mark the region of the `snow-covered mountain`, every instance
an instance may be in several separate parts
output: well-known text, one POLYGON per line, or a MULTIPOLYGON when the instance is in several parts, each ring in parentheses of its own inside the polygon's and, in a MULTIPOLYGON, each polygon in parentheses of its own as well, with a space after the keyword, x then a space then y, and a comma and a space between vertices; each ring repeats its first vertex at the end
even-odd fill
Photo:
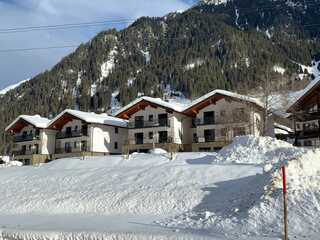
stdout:
POLYGON ((8 86, 1 90, 0 91, 0 96, 3 95, 4 95, 10 91, 15 89, 21 85, 22 84, 30 80, 31 79, 26 79, 28 80, 23 80, 15 84, 8 86))
POLYGON ((232 0, 200 0, 200 4, 216 5, 228 3, 226 2, 230 1, 232 0))
POLYGON ((302 68, 320 60, 320 30, 319 25, 320 13, 319 0, 304 1, 300 0, 283 1, 249 0, 233 0, 228 2, 203 0, 201 4, 194 5, 191 9, 157 18, 143 17, 121 31, 111 30, 100 33, 89 42, 80 46, 75 52, 66 57, 50 70, 38 75, 22 86, 18 86, 1 97, 0 116, 0 130, 4 129, 6 125, 21 113, 40 114, 44 116, 54 115, 66 108, 75 108, 86 111, 106 112, 116 105, 122 106, 142 95, 161 97, 166 93, 166 86, 170 85, 172 89, 189 99, 194 99, 214 89, 223 89, 236 91, 260 89, 267 74, 271 76, 276 85, 281 86, 285 85, 293 79, 299 80, 303 73, 308 78, 316 73, 315 68, 302 68))

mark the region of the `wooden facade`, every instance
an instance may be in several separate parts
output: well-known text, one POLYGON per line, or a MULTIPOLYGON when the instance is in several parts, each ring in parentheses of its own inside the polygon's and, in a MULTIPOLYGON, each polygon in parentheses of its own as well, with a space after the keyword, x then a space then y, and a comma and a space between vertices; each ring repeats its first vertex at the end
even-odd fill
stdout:
POLYGON ((288 110, 292 115, 293 124, 294 130, 295 145, 299 146, 310 147, 320 147, 320 80, 314 83, 310 83, 314 86, 307 88, 305 92, 288 110))

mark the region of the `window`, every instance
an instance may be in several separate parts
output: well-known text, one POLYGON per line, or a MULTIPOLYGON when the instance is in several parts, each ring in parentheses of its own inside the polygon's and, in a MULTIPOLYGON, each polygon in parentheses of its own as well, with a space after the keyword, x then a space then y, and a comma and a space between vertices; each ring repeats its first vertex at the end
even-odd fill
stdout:
POLYGON ((153 132, 149 132, 149 139, 153 139, 154 135, 153 132))
POLYGON ((246 129, 243 127, 236 127, 238 128, 234 128, 233 132, 234 130, 234 134, 235 138, 237 136, 242 136, 246 135, 246 129))
POLYGON ((238 108, 234 110, 233 114, 233 118, 234 122, 239 122, 246 121, 247 119, 247 115, 245 113, 245 109, 243 108, 238 108))
POLYGON ((221 131, 221 135, 222 137, 226 137, 227 135, 227 128, 222 128, 221 131))
POLYGON ((136 116, 135 119, 135 128, 143 128, 144 126, 144 117, 142 116, 136 116))
POLYGON ((296 129, 299 130, 301 130, 301 124, 299 123, 296 124, 296 129))
POLYGON ((193 133, 193 142, 195 143, 199 142, 198 141, 197 133, 193 133))
POLYGON ((166 131, 159 131, 159 143, 168 143, 168 132, 166 131))
POLYGON ((307 112, 309 113, 313 113, 318 111, 318 107, 317 104, 312 105, 307 107, 307 112))
POLYGON ((158 116, 159 126, 169 126, 168 115, 169 114, 159 114, 158 116))
POLYGON ((206 129, 205 131, 204 129, 204 134, 205 142, 214 142, 215 140, 215 130, 213 129, 206 129))
POLYGON ((304 146, 309 147, 313 146, 312 145, 312 141, 310 140, 305 140, 304 142, 304 146))
POLYGON ((136 144, 143 144, 144 143, 143 139, 144 141, 144 134, 142 133, 135 133, 135 140, 136 144))
POLYGON ((226 115, 226 111, 225 110, 221 110, 220 113, 221 118, 224 119, 225 119, 226 115))
POLYGON ((119 128, 117 126, 115 129, 115 134, 118 134, 119 132, 119 128))
POLYGON ((74 147, 76 150, 77 146, 77 142, 74 142, 74 147))
POLYGON ((149 122, 153 122, 154 118, 153 119, 153 115, 149 115, 149 119, 148 117, 149 122))
POLYGON ((114 145, 114 149, 118 149, 118 142, 115 142, 114 145))
POLYGON ((78 126, 75 126, 75 132, 79 131, 78 130, 78 126))
POLYGON ((71 145, 71 143, 67 142, 65 144, 65 152, 69 153, 72 152, 71 145))

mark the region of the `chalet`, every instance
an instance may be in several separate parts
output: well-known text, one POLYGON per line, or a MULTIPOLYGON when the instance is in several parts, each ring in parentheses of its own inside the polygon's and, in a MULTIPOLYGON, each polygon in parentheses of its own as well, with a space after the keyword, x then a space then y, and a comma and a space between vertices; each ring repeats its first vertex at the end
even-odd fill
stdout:
POLYGON ((191 118, 192 118, 192 151, 215 151, 220 149, 231 142, 235 136, 248 135, 258 136, 263 134, 264 110, 263 106, 255 99, 245 96, 222 90, 215 90, 196 100, 182 112, 191 118))
POLYGON ((320 129, 319 125, 320 117, 320 77, 311 82, 301 94, 295 102, 288 108, 288 112, 291 113, 291 118, 293 122, 293 127, 295 134, 295 145, 299 146, 312 147, 320 147, 320 129))
POLYGON ((191 119, 182 113, 184 107, 155 98, 145 96, 134 101, 118 111, 115 116, 129 121, 128 128, 128 141, 126 145, 126 152, 146 152, 154 147, 158 148, 162 148, 168 151, 184 151, 191 150, 191 137, 190 133, 191 119))
POLYGON ((48 129, 48 127, 50 120, 46 118, 43 118, 38 115, 33 116, 21 115, 10 124, 5 130, 13 136, 13 148, 12 153, 15 160, 23 162, 26 165, 44 163, 50 159, 50 155, 54 153, 54 147, 55 137, 56 131, 48 129))
POLYGON ((127 121, 104 114, 90 113, 67 109, 61 113, 50 122, 48 128, 57 131, 55 143, 55 150, 54 159, 66 157, 85 156, 83 155, 95 156, 111 154, 121 154, 123 145, 127 139, 128 130, 127 129, 127 121))

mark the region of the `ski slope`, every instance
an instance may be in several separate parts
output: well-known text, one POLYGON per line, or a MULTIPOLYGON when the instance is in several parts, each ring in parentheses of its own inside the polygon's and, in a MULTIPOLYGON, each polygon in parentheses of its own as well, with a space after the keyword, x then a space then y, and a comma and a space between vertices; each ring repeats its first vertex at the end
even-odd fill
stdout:
POLYGON ((16 167, 0 168, 0 213, 0 226, 3 239, 223 239, 275 240, 281 237, 282 208, 280 167, 285 164, 288 168, 289 180, 290 231, 291 237, 313 239, 319 234, 318 226, 320 222, 320 152, 296 148, 287 143, 268 138, 240 137, 219 153, 178 153, 172 161, 166 152, 157 150, 150 154, 132 154, 128 159, 118 156, 94 157, 83 160, 76 158, 58 160, 38 167, 16 167))

